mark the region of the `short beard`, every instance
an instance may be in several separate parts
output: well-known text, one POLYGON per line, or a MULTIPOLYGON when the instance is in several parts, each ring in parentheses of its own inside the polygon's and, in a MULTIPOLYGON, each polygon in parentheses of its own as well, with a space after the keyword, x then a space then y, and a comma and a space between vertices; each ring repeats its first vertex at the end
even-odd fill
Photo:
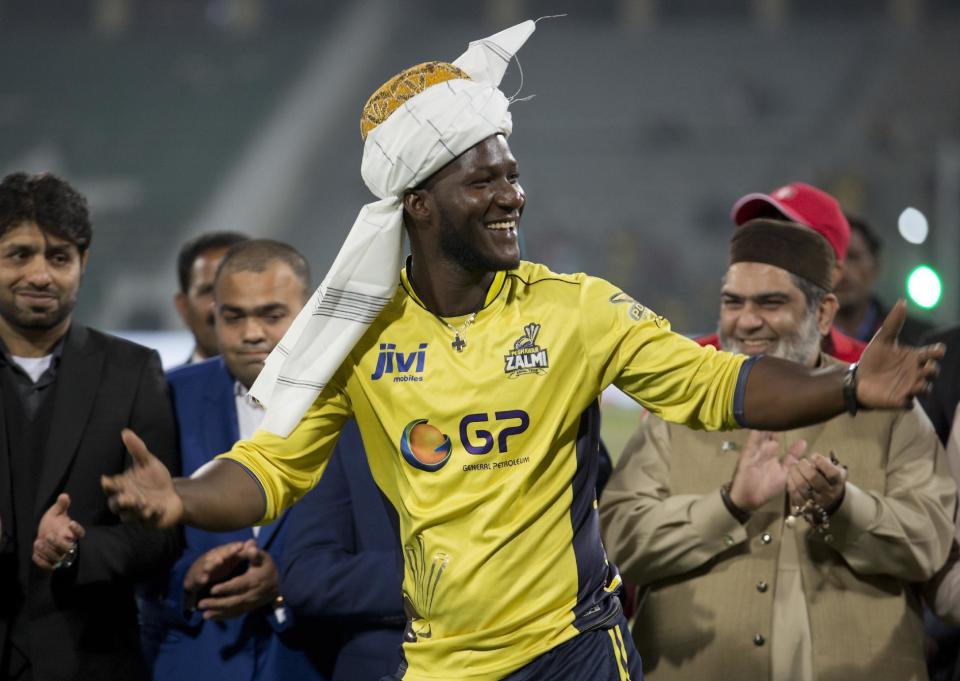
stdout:
POLYGON ((439 224, 440 234, 439 245, 442 252, 464 270, 470 272, 486 272, 508 270, 517 267, 518 263, 514 262, 503 262, 487 256, 479 251, 453 224, 445 210, 441 208, 439 214, 439 224))
POLYGON ((69 317, 76 303, 76 297, 72 300, 64 299, 55 311, 39 315, 13 307, 7 307, 0 305, 0 316, 13 328, 25 331, 46 331, 56 327, 69 317))
MULTIPOLYGON (((796 332, 788 336, 782 336, 772 348, 764 354, 768 356, 772 356, 806 365, 813 358, 815 359, 821 345, 822 339, 819 329, 816 312, 809 312, 796 332)), ((721 350, 738 353, 742 351, 737 342, 731 339, 719 329, 718 334, 721 350)))

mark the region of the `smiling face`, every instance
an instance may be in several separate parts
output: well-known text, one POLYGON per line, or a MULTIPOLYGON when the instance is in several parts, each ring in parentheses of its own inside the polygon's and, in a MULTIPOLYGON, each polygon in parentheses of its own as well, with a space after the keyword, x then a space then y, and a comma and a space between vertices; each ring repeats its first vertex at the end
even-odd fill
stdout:
POLYGON ((0 331, 11 331, 21 334, 37 331, 50 331, 61 325, 65 330, 78 295, 82 273, 86 263, 87 253, 81 254, 75 244, 58 236, 44 232, 35 223, 23 223, 4 233, 0 240, 0 331))
POLYGON ((219 350, 231 374, 248 389, 263 368, 266 357, 283 336, 304 304, 306 292, 302 280, 298 278, 289 265, 281 260, 271 260, 263 271, 229 270, 222 272, 215 285, 215 330, 219 350))
POLYGON ((821 339, 829 330, 836 308, 836 298, 829 293, 815 310, 809 310, 804 292, 794 284, 788 271, 771 265, 751 262, 738 262, 729 267, 722 287, 719 327, 720 344, 724 350, 750 355, 764 354, 811 365, 815 363, 819 353, 821 339))
POLYGON ((424 195, 423 203, 430 223, 427 238, 434 239, 440 256, 466 271, 483 272, 511 269, 519 265, 520 253, 517 231, 525 203, 525 195, 519 183, 518 166, 503 135, 493 135, 472 147, 429 179, 420 193, 424 195))

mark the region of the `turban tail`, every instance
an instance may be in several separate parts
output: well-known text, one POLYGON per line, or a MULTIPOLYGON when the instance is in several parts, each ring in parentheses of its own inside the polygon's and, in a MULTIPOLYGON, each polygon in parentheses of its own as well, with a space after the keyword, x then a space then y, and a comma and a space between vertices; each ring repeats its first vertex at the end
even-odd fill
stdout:
POLYGON ((477 143, 498 132, 508 136, 512 129, 509 102, 498 86, 511 59, 534 30, 534 22, 527 21, 482 40, 476 41, 453 64, 468 74, 470 79, 452 79, 433 85, 403 102, 388 118, 367 133, 361 167, 364 182, 380 200, 364 205, 328 273, 268 358, 250 393, 268 409, 260 428, 284 437, 289 435, 372 322, 396 292, 402 260, 403 192, 416 186, 477 143))

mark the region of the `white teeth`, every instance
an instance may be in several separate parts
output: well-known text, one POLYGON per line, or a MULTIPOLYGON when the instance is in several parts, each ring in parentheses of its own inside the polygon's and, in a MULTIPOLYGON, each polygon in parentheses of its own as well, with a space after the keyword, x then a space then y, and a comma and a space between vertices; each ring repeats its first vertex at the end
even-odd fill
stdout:
POLYGON ((491 229, 500 230, 504 230, 516 227, 516 221, 501 221, 501 222, 488 223, 487 228, 491 229))

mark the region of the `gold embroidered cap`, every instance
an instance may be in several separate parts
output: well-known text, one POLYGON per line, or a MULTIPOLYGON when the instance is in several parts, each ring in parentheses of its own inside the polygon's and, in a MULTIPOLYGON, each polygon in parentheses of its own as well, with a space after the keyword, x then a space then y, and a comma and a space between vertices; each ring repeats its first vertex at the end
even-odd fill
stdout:
POLYGON ((369 132, 382 123, 403 103, 432 86, 453 79, 471 79, 466 72, 450 63, 435 61, 430 61, 411 67, 394 76, 374 92, 367 101, 363 108, 360 122, 361 138, 365 140, 369 132))

